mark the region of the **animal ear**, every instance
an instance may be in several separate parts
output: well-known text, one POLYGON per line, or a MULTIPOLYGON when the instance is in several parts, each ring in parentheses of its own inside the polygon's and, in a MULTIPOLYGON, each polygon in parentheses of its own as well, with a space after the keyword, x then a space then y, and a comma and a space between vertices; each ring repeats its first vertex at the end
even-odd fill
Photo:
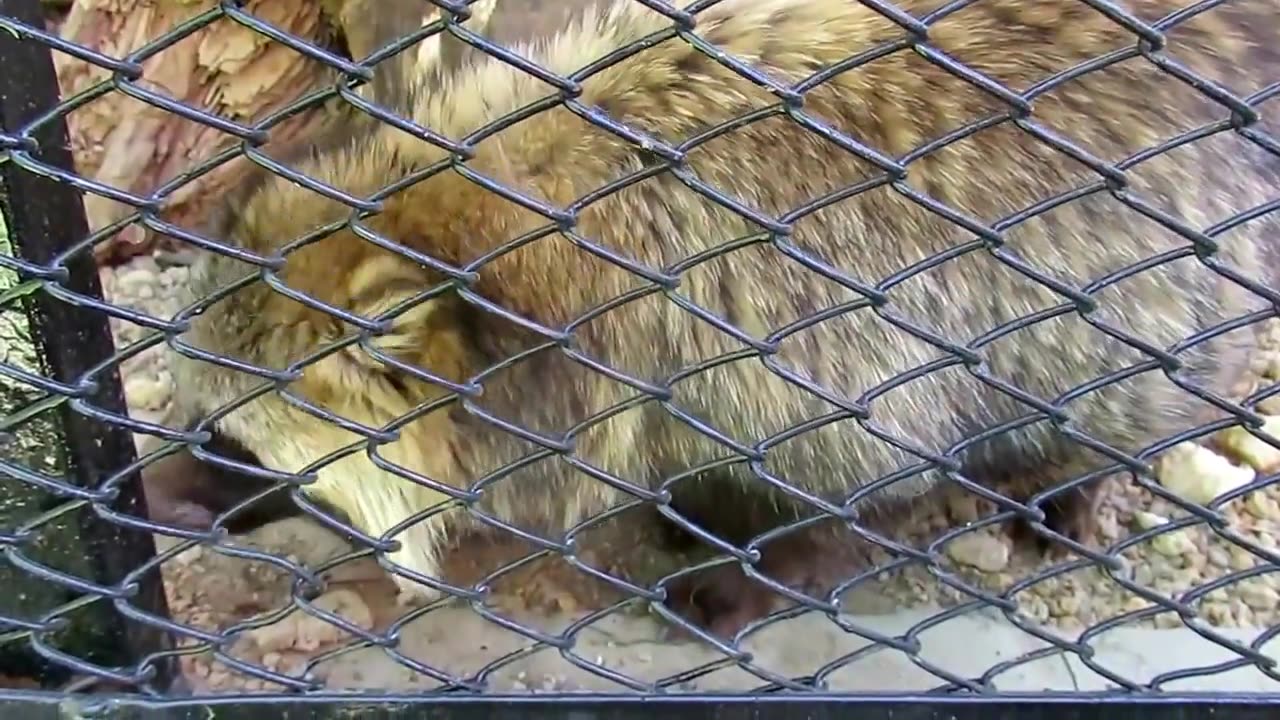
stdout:
MULTIPOLYGON (((428 271, 405 259, 388 254, 380 254, 361 263, 348 278, 348 292, 351 299, 350 309, 358 315, 371 320, 391 311, 398 313, 389 322, 386 331, 372 336, 369 343, 379 351, 395 359, 411 364, 426 352, 433 315, 442 309, 442 303, 434 298, 425 299, 420 296, 435 284, 428 271)), ((347 349, 348 355, 363 367, 393 373, 394 369, 356 344, 347 349)))

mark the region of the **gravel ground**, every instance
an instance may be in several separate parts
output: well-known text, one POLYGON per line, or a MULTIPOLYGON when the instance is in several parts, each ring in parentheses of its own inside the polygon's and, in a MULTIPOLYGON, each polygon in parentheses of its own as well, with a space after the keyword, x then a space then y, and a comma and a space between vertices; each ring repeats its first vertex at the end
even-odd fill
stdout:
MULTIPOLYGON (((275 566, 251 562, 208 549, 191 548, 164 564, 172 611, 183 623, 204 629, 225 629, 267 612, 267 621, 238 625, 244 631, 225 649, 231 657, 295 677, 306 676, 334 688, 426 688, 440 684, 428 674, 412 672, 385 650, 359 646, 353 635, 291 603, 288 573, 275 566)), ((703 678, 679 677, 681 672, 724 657, 692 642, 665 641, 655 622, 636 613, 612 616, 579 630, 571 661, 552 649, 520 653, 533 642, 464 607, 449 607, 424 614, 400 628, 397 652, 449 675, 486 672, 491 686, 512 689, 623 689, 581 667, 593 662, 648 682, 665 678, 678 687, 731 689, 761 685, 761 679, 733 667, 703 678)), ((1130 580, 1160 595, 1174 598, 1227 577, 1222 587, 1182 597, 1194 606, 1202 626, 1236 632, 1280 624, 1280 569, 1201 527, 1174 530, 1128 547, 1121 553, 1130 580)), ((949 543, 943 569, 961 583, 1002 594, 1017 605, 1018 624, 1072 640, 1094 624, 1152 606, 1092 566, 1026 583, 1046 561, 1028 551, 1014 549, 1006 528, 990 527, 949 543)), ((512 620, 553 633, 610 601, 595 583, 561 563, 534 563, 493 588, 499 611, 512 620)), ((1161 482, 1176 495, 1204 500, 1280 466, 1280 453, 1246 435, 1226 436, 1222 454, 1179 446, 1160 464, 1161 482)), ((787 677, 811 672, 867 643, 824 618, 809 615, 772 627, 747 643, 767 670, 787 677)), ((861 617, 880 617, 899 633, 925 616, 925 608, 954 607, 973 598, 914 565, 859 590, 844 604, 861 617)), ((395 605, 393 587, 370 560, 360 560, 334 569, 326 592, 311 605, 341 616, 358 628, 387 631, 406 610, 395 605)), ((168 290, 184 282, 187 269, 144 257, 104 272, 104 288, 112 301, 166 318, 174 311, 168 290)), ((1101 508, 1101 537, 1109 544, 1188 514, 1176 505, 1140 487, 1114 482, 1101 508)), ((888 649, 863 655, 828 678, 833 687, 891 690, 918 689, 941 683, 897 651, 888 649)), ((310 521, 296 519, 274 524, 233 542, 275 551, 310 566, 350 551, 343 541, 310 521)), ((134 357, 122 367, 132 413, 152 421, 162 418, 172 385, 158 347, 134 357)), ((1275 551, 1280 531, 1280 485, 1241 496, 1222 508, 1232 532, 1275 551)), ((241 673, 207 653, 183 658, 191 683, 199 691, 280 689, 279 685, 241 673)), ((934 516, 919 518, 911 528, 915 537, 930 537, 991 512, 977 502, 959 498, 934 516)), ((1280 333, 1278 329, 1258 353, 1252 378, 1242 378, 1238 393, 1248 393, 1261 378, 1280 378, 1280 333)), ((509 548, 458 553, 456 572, 471 576, 509 548)), ((1170 628, 1183 625, 1176 613, 1165 612, 1126 620, 1124 627, 1170 628)), ((962 651, 950 671, 968 678, 981 674, 973 656, 962 651)), ((1045 647, 1044 641, 1020 631, 1011 656, 1045 647)), ((118 344, 136 341, 146 332, 124 323, 114 323, 118 344)), ((1207 649, 1186 665, 1207 662, 1207 649)), ((1261 410, 1280 415, 1280 405, 1261 410)))

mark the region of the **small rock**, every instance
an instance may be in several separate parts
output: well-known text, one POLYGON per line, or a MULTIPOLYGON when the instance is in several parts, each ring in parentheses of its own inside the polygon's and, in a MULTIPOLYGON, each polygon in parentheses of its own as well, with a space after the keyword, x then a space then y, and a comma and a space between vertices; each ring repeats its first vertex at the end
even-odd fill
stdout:
POLYGON ((552 690, 561 689, 567 685, 566 679, 564 678, 548 674, 543 676, 542 689, 547 690, 552 690))
POLYGON ((1208 548, 1207 556, 1210 563, 1217 566, 1225 568, 1230 566, 1231 562, 1230 554, 1223 548, 1217 546, 1208 548))
POLYGON ((1018 608, 1021 613, 1039 622, 1046 622, 1051 615, 1048 603, 1042 598, 1032 595, 1027 595, 1024 599, 1019 601, 1018 608))
POLYGON ((1097 521, 1097 532, 1102 539, 1106 540, 1108 544, 1117 540, 1121 537, 1120 532, 1120 524, 1116 513, 1112 512, 1108 513, 1104 512, 1099 514, 1097 521))
POLYGON ((1267 415, 1275 415, 1280 414, 1280 396, 1270 396, 1259 402, 1256 407, 1257 412, 1267 415))
POLYGON ((1161 457, 1157 474, 1161 484, 1172 492, 1186 500, 1204 505, 1226 492, 1251 482, 1256 475, 1253 469, 1233 465, 1224 457, 1198 444, 1191 442, 1183 442, 1171 448, 1161 457))
POLYGON ((1152 547, 1159 553, 1168 557, 1175 557, 1196 551, 1195 545, 1187 535, 1186 528, 1167 532, 1152 538, 1152 547))
POLYGON ((1147 587, 1153 584, 1155 579, 1155 572, 1149 563, 1136 565, 1133 577, 1133 582, 1138 585, 1147 587))
POLYGON ((1237 571, 1241 571, 1253 568, 1258 559, 1250 552, 1244 548, 1233 544, 1230 550, 1231 558, 1231 568, 1237 571))
POLYGON ((1149 601, 1139 596, 1131 596, 1126 602, 1123 609, 1127 612, 1136 612, 1148 608, 1150 605, 1149 601))
POLYGON ((1236 598, 1231 601, 1229 605, 1231 610, 1231 618, 1227 624, 1233 627, 1249 627, 1253 626, 1255 618, 1255 614, 1253 610, 1240 599, 1236 598))
MULTIPOLYGON (((1229 392, 1231 398, 1236 399, 1242 399, 1252 394, 1257 387, 1257 378, 1246 377, 1235 383, 1231 388, 1229 392)), ((1261 369, 1261 366, 1257 366, 1256 372, 1261 369)))
POLYGON ((265 652, 280 651, 294 647, 298 641, 298 618, 300 611, 296 611, 278 622, 251 630, 246 637, 250 638, 257 648, 265 652))
POLYGON ((1205 577, 1209 564, 1207 559, 1202 552, 1198 551, 1184 556, 1182 559, 1185 565, 1181 576, 1186 579, 1197 582, 1205 577))
POLYGON ((1187 577, 1190 573, 1187 555, 1194 554, 1194 546, 1190 552, 1159 558, 1157 562, 1153 562, 1158 579, 1166 582, 1187 577))
POLYGON ((232 677, 229 671, 220 667, 211 671, 208 677, 208 683, 210 687, 217 688, 223 688, 231 681, 232 677))
MULTIPOLYGON (((1235 426, 1222 432, 1221 440, 1224 447, 1254 469, 1266 472, 1280 464, 1280 450, 1257 438, 1242 426, 1235 426)), ((1257 431, 1280 441, 1280 416, 1264 416, 1264 425, 1257 431)))
POLYGON ((1157 514, 1145 511, 1138 511, 1134 513, 1134 519, 1138 526, 1143 530, 1148 530, 1165 525, 1169 522, 1167 518, 1157 514))
MULTIPOLYGON (((314 617, 299 609, 277 623, 249 631, 258 648, 265 652, 295 649, 311 653, 325 645, 341 641, 350 637, 345 630, 320 617, 314 617)), ((334 614, 363 629, 370 629, 373 625, 372 612, 362 598, 352 590, 340 588, 332 590, 317 598, 313 603, 316 608, 334 614)))
POLYGON ((979 499, 973 495, 967 493, 949 499, 947 507, 951 522, 957 525, 966 525, 979 519, 981 515, 978 505, 979 499))
POLYGON ((1231 615, 1229 606, 1224 602, 1208 602, 1203 605, 1201 612, 1206 619, 1213 625, 1224 625, 1230 622, 1231 615))
POLYGON ((985 533, 971 533, 959 537, 948 543, 946 550, 947 555, 956 562, 976 568, 985 572, 998 572, 1008 567, 1010 552, 1008 545, 999 539, 985 533))
POLYGON ((1055 617, 1067 617, 1076 615, 1082 606, 1082 597, 1077 594, 1063 594, 1055 599, 1052 610, 1055 617))
POLYGON ((1273 611, 1280 606, 1280 593, 1268 586, 1252 583, 1242 583, 1240 587, 1240 598, 1250 608, 1260 611, 1273 611))
MULTIPOLYGON (((1196 551, 1195 545, 1189 536, 1186 528, 1181 528, 1154 536, 1151 541, 1152 548, 1162 555, 1169 557, 1176 557, 1196 551)), ((1150 512, 1139 511, 1134 513, 1135 522, 1144 530, 1149 530, 1168 524, 1168 519, 1150 512)), ((1161 573, 1167 576, 1168 573, 1161 573)))
POLYGON ((1255 491, 1245 496, 1245 507, 1248 512, 1261 520, 1274 519, 1280 519, 1280 505, 1263 491, 1255 491))
MULTIPOLYGON (((341 588, 332 590, 317 598, 313 603, 315 607, 337 615, 341 617, 348 622, 367 631, 373 627, 372 611, 358 593, 349 589, 341 588)), ((320 620, 316 619, 328 625, 327 621, 320 620)))

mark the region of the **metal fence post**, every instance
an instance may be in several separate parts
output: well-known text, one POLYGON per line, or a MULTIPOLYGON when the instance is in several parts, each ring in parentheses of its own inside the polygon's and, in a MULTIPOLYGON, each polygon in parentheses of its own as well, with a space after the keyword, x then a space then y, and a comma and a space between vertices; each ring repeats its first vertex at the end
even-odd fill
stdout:
MULTIPOLYGON (((25 305, 38 355, 52 380, 84 390, 81 401, 111 413, 126 412, 119 374, 110 366, 85 382, 84 375, 115 352, 106 316, 90 308, 72 305, 39 290, 26 298, 25 305)), ((49 48, 0 32, 0 113, 4 132, 43 161, 60 168, 73 167, 65 121, 60 117, 43 123, 26 136, 26 124, 57 104, 60 92, 49 48)), ((87 236, 88 227, 78 190, 31 172, 10 161, 0 164, 6 222, 16 256, 31 265, 50 266, 60 254, 87 236)), ((86 664, 66 669, 94 674, 92 667, 130 668, 146 656, 169 648, 168 634, 145 624, 128 620, 115 609, 110 598, 100 598, 65 615, 66 625, 41 641, 86 664)), ((55 558, 68 557, 87 573, 83 580, 111 588, 156 554, 150 534, 111 524, 84 504, 46 550, 55 558)), ((79 413, 63 402, 56 413, 61 429, 53 434, 65 443, 67 482, 81 488, 95 488, 104 477, 134 462, 135 452, 130 432, 79 413)), ((5 561, 0 578, 12 600, 0 599, 0 616, 17 611, 25 621, 41 621, 39 614, 53 609, 47 603, 65 603, 84 593, 51 585, 28 591, 21 583, 34 584, 35 577, 5 561)), ((29 539, 14 532, 16 526, 32 518, 15 516, 49 511, 48 494, 31 488, 35 502, 7 496, 0 511, 0 544, 6 557, 29 539)), ((78 295, 100 297, 101 290, 92 254, 84 253, 60 263, 62 287, 78 295)), ((33 643, 0 644, 0 666, 42 664, 41 679, 48 685, 65 677, 61 663, 38 663, 44 651, 33 643)), ((144 612, 168 616, 159 572, 149 572, 141 578, 136 594, 127 601, 144 612)), ((0 0, 0 12, 37 28, 43 24, 40 0, 0 0)), ((114 509, 138 516, 146 511, 136 475, 123 485, 114 509)), ((167 689, 174 673, 170 662, 155 664, 154 686, 167 689)), ((23 483, 13 480, 0 492, 16 494, 23 483)))

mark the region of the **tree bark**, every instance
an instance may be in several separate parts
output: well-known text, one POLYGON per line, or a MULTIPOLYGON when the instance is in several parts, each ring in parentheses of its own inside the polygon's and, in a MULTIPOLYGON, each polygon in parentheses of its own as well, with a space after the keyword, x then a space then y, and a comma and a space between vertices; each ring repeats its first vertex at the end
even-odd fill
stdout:
MULTIPOLYGON (((313 91, 333 84, 339 77, 333 69, 224 16, 142 61, 143 75, 137 84, 164 97, 244 125, 255 124, 313 91)), ((221 131, 113 90, 71 113, 67 119, 77 172, 82 176, 145 197, 241 140, 221 131)), ((422 0, 249 0, 243 10, 283 32, 357 61, 439 17, 439 10, 422 0)), ((115 59, 129 57, 184 22, 217 6, 216 0, 44 0, 61 37, 115 59)), ((548 33, 589 0, 474 0, 466 27, 501 44, 548 33)), ((159 217, 186 230, 199 230, 199 220, 247 168, 249 160, 239 157, 172 191, 165 197, 159 217)), ((377 79, 359 92, 385 103, 400 73, 389 66, 398 63, 455 65, 476 51, 446 32, 428 38, 374 68, 377 79)), ((98 261, 110 264, 173 242, 133 222, 94 247, 98 261)), ((335 100, 272 127, 264 151, 268 154, 311 135, 336 116, 335 100)), ((64 99, 111 81, 111 71, 55 51, 55 62, 64 99)), ((84 203, 91 231, 106 229, 134 213, 130 206, 87 192, 84 203)))
MULTIPOLYGON (((137 84, 167 98, 242 124, 253 124, 335 78, 327 67, 225 16, 142 61, 143 75, 137 84)), ((131 97, 117 89, 70 113, 68 121, 77 173, 114 188, 145 196, 240 140, 228 134, 131 97)), ((73 0, 59 30, 61 37, 116 59, 138 51, 180 24, 217 6, 216 0, 73 0)), ((198 229, 197 219, 245 171, 248 160, 239 157, 174 190, 164 200, 160 218, 189 230, 198 229)), ((315 45, 332 49, 338 34, 317 0, 250 0, 243 9, 272 26, 315 45)), ((110 80, 112 72, 61 53, 54 53, 63 98, 71 97, 110 80)), ((109 262, 150 250, 166 239, 134 223, 94 248, 100 261, 109 262)), ((323 120, 324 112, 312 110, 272 127, 265 152, 311 133, 323 120)), ((132 214, 130 206, 87 193, 84 201, 91 229, 98 231, 132 214)))

